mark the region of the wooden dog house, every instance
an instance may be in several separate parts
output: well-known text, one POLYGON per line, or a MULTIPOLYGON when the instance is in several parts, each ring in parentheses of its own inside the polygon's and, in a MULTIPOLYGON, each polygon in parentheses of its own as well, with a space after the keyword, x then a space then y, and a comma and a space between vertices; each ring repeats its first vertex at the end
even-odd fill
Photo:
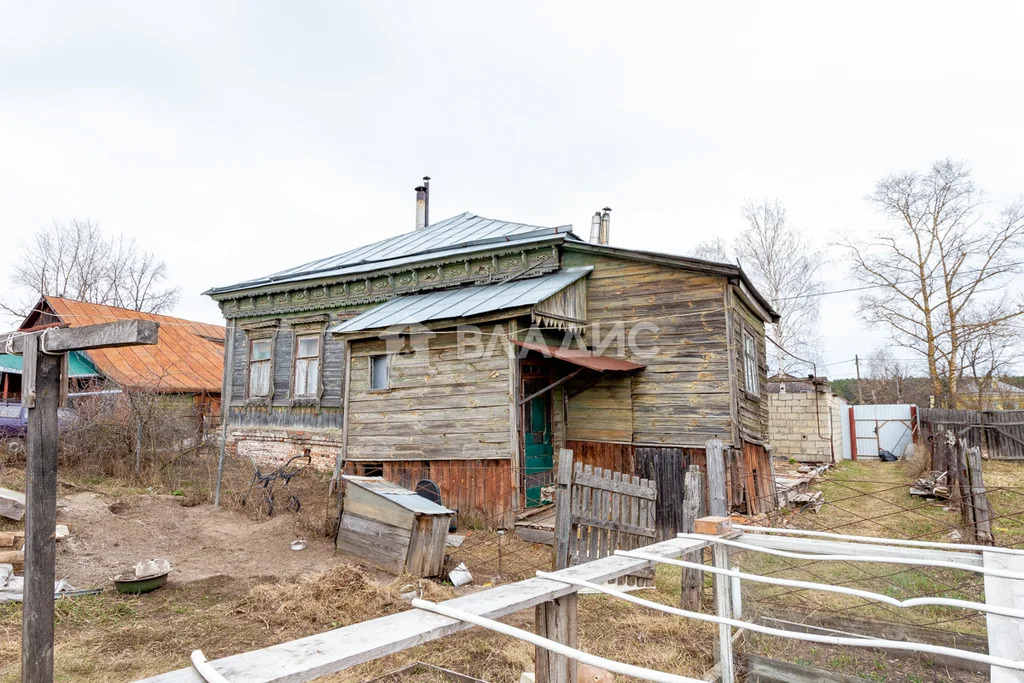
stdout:
POLYGON ((345 475, 343 479, 342 510, 336 545, 338 549, 356 556, 376 567, 395 574, 407 573, 414 576, 431 577, 440 575, 443 567, 445 544, 451 518, 454 512, 419 495, 382 478, 345 475))

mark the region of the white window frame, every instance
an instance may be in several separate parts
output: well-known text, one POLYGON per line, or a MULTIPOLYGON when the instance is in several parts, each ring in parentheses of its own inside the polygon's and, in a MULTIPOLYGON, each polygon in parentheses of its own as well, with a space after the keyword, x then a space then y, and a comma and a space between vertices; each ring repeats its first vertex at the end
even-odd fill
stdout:
POLYGON ((368 369, 368 384, 370 392, 385 392, 391 389, 391 354, 375 354, 369 356, 368 369), (374 367, 377 362, 384 362, 384 386, 375 386, 374 379, 374 367))
POLYGON ((270 396, 273 383, 273 369, 272 365, 273 357, 273 341, 270 337, 249 338, 249 352, 247 374, 247 397, 254 399, 265 399, 270 396), (254 372, 258 367, 266 368, 264 377, 266 385, 264 392, 257 392, 254 382, 254 372), (267 344, 267 358, 254 359, 256 346, 260 344, 267 344))
POLYGON ((315 398, 319 395, 322 360, 323 342, 319 333, 297 333, 295 337, 292 373, 293 396, 297 398, 315 398), (315 340, 317 345, 315 355, 300 356, 301 341, 311 339, 315 340), (300 366, 304 368, 305 386, 299 386, 299 372, 300 366), (311 366, 313 370, 312 375, 313 386, 311 391, 306 390, 309 384, 311 366))
POLYGON ((743 328, 742 335, 743 365, 744 369, 745 389, 749 394, 756 396, 760 396, 759 377, 759 370, 757 340, 753 333, 749 329, 743 328))

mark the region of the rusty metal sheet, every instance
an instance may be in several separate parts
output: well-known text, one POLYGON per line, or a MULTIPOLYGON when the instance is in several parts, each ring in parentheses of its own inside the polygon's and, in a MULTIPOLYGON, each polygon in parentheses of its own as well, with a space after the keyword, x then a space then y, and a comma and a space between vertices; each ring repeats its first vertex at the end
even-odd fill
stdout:
POLYGON ((514 343, 524 348, 541 353, 547 357, 551 357, 589 369, 601 372, 610 371, 632 371, 645 368, 645 365, 622 359, 606 356, 602 356, 589 351, 570 349, 539 343, 513 340, 514 343))

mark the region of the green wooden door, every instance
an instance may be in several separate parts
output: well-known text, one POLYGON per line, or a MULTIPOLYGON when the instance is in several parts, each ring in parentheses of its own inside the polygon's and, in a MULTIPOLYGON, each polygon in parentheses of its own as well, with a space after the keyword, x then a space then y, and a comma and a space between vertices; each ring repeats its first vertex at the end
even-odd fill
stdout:
POLYGON ((553 451, 551 421, 550 392, 530 400, 525 406, 524 415, 524 449, 525 461, 524 476, 526 484, 526 507, 533 507, 541 504, 541 488, 550 483, 553 466, 553 451))

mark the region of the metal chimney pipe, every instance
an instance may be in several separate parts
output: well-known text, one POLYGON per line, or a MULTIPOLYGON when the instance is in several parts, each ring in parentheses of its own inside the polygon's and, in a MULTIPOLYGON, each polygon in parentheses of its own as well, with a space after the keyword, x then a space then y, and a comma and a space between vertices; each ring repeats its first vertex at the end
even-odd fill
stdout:
POLYGON ((608 246, 610 237, 610 217, 611 207, 604 207, 603 212, 601 215, 600 234, 599 244, 608 246))
POLYGON ((599 211, 594 214, 592 221, 590 242, 595 244, 600 243, 601 224, 602 220, 601 212, 599 211))
POLYGON ((416 230, 423 229, 429 225, 429 183, 430 177, 425 176, 423 185, 414 188, 416 192, 416 230))

